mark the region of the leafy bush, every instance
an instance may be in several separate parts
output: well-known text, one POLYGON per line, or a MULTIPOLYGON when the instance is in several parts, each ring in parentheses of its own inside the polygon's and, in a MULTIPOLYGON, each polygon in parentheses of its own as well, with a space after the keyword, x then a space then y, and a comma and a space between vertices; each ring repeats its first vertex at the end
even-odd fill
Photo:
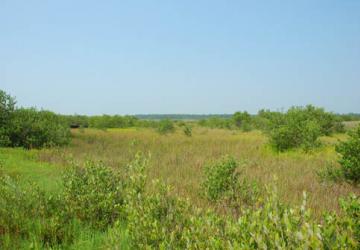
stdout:
POLYGON ((15 107, 15 99, 8 95, 3 91, 0 90, 0 146, 22 147, 29 148, 37 148, 49 146, 65 145, 69 143, 70 137, 70 132, 65 120, 60 116, 48 111, 38 111, 33 108, 28 109, 22 108, 19 109, 15 107))
POLYGON ((1 176, 0 181, 0 248, 2 245, 6 248, 17 248, 14 242, 19 243, 18 238, 27 239, 33 242, 38 242, 40 246, 46 248, 67 243, 71 243, 74 237, 77 233, 74 227, 77 223, 66 215, 63 210, 64 204, 60 196, 48 196, 35 185, 33 183, 26 185, 21 184, 8 176, 1 176), (13 243, 6 243, 9 237, 14 238, 13 243))
POLYGON ((11 128, 9 132, 9 136, 11 143, 10 145, 14 147, 37 148, 52 146, 65 145, 69 143, 70 137, 70 132, 64 120, 59 116, 49 111, 38 111, 32 108, 28 109, 21 108, 16 110, 15 109, 11 123, 11 128))
POLYGON ((120 218, 122 214, 122 207, 124 203, 125 196, 123 192, 123 179, 114 171, 100 163, 87 162, 84 167, 75 166, 66 172, 63 179, 64 190, 63 195, 66 212, 76 218, 96 228, 102 229, 106 228, 116 220, 120 218))
POLYGON ((192 135, 192 127, 189 125, 185 124, 183 127, 183 131, 186 136, 191 137, 192 135))
POLYGON ((340 122, 336 120, 336 116, 330 113, 325 112, 323 109, 314 107, 310 105, 304 108, 300 107, 294 107, 288 110, 286 114, 278 113, 263 113, 262 116, 267 115, 269 118, 269 122, 267 131, 270 136, 271 143, 276 150, 283 151, 294 148, 302 148, 307 151, 320 145, 318 138, 322 135, 328 135, 336 131, 340 131, 342 127, 340 122))
POLYGON ((173 133, 175 131, 175 127, 172 121, 168 119, 163 119, 165 120, 161 120, 158 125, 157 129, 158 133, 162 134, 173 133))
POLYGON ((249 131, 252 129, 251 118, 250 114, 249 113, 245 111, 246 112, 236 112, 233 116, 232 118, 236 127, 239 128, 240 128, 244 131, 249 131))
POLYGON ((136 249, 146 249, 150 247, 156 249, 186 249, 186 243, 182 238, 182 234, 185 227, 189 227, 191 223, 189 218, 190 212, 190 208, 189 204, 171 196, 168 187, 164 185, 156 185, 156 194, 149 194, 134 205, 129 210, 127 226, 131 240, 132 247, 136 249))
POLYGON ((355 183, 360 183, 360 125, 356 130, 349 132, 350 138, 348 141, 342 142, 336 147, 336 151, 341 155, 339 162, 341 166, 342 171, 345 178, 355 183))
POLYGON ((205 178, 202 187, 204 191, 205 197, 212 202, 216 202, 220 201, 224 202, 227 207, 235 209, 235 212, 238 213, 242 205, 252 205, 256 200, 258 196, 259 192, 258 188, 255 182, 251 183, 245 179, 240 176, 241 173, 239 169, 238 162, 234 158, 230 156, 226 156, 221 160, 209 165, 205 169, 205 178))

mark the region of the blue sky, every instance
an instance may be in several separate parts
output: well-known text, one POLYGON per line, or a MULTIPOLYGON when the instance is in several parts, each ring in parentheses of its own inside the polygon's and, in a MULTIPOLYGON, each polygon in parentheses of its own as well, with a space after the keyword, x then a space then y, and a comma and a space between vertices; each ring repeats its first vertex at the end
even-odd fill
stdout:
POLYGON ((32 1, 0 0, 0 88, 16 96, 19 105, 49 109, 60 113, 101 114, 174 113, 231 113, 238 110, 246 110, 253 113, 262 108, 279 109, 297 105, 314 104, 335 112, 360 112, 360 0, 242 1, 187 1, 135 1, 32 1))

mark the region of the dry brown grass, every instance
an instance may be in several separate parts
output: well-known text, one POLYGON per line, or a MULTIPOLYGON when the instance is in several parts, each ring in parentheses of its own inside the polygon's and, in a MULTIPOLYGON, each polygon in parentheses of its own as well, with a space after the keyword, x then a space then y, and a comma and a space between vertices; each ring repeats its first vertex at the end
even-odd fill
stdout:
POLYGON ((153 179, 160 178, 173 186, 176 193, 191 200, 198 205, 204 205, 205 201, 199 196, 203 167, 209 162, 227 154, 233 155, 238 159, 246 162, 244 175, 248 178, 256 180, 263 186, 274 182, 274 175, 277 179, 276 183, 281 197, 285 202, 299 204, 304 190, 309 193, 308 205, 317 216, 324 210, 338 210, 338 198, 351 192, 360 194, 359 189, 347 184, 329 184, 320 183, 316 172, 324 167, 330 162, 336 162, 336 154, 334 150, 334 144, 339 139, 343 139, 344 135, 337 138, 321 138, 327 145, 309 155, 299 151, 277 154, 267 147, 267 139, 261 132, 255 131, 247 133, 217 129, 194 128, 192 137, 186 137, 181 131, 168 135, 160 135, 150 129, 119 129, 104 131, 88 129, 84 131, 73 131, 74 140, 70 147, 56 150, 43 150, 40 154, 40 160, 58 163, 65 163, 70 154, 75 160, 82 161, 87 159, 100 160, 115 168, 123 166, 132 159, 136 152, 152 153, 149 170, 149 177, 153 179))

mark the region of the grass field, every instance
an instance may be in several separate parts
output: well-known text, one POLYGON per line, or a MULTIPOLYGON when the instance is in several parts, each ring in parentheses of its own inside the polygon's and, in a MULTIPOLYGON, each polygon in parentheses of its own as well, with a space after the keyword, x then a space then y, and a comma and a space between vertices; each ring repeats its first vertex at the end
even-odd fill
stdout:
MULTIPOLYGON (((333 211, 340 214, 339 198, 348 196, 351 192, 360 195, 360 189, 345 182, 337 183, 321 181, 317 173, 329 164, 336 165, 338 157, 335 151, 335 145, 340 141, 348 139, 346 134, 337 134, 331 137, 321 137, 322 146, 309 153, 299 150, 288 151, 284 153, 277 153, 269 147, 266 136, 259 131, 243 132, 237 130, 211 129, 194 126, 191 137, 185 136, 181 129, 166 135, 161 135, 153 129, 140 128, 99 130, 95 129, 78 129, 72 131, 72 143, 66 147, 27 150, 19 148, 0 148, 0 170, 17 181, 19 185, 15 190, 22 189, 25 193, 18 192, 19 198, 8 196, 4 197, 13 201, 8 203, 9 209, 16 209, 20 212, 2 211, 16 216, 7 223, 15 222, 15 231, 11 234, 1 235, 0 248, 7 249, 46 249, 50 248, 69 249, 130 249, 128 225, 116 224, 104 230, 95 229, 74 219, 67 220, 66 225, 56 224, 58 214, 42 215, 41 211, 31 211, 28 207, 39 207, 37 193, 33 193, 36 185, 49 197, 63 197, 64 186, 62 181, 63 173, 75 163, 81 165, 90 160, 103 163, 115 170, 123 170, 139 151, 150 156, 149 165, 146 169, 149 180, 147 184, 147 192, 156 194, 160 191, 155 189, 150 180, 160 179, 173 187, 171 191, 172 196, 186 198, 196 208, 216 208, 216 204, 209 202, 202 194, 201 184, 204 179, 204 167, 226 155, 230 155, 240 162, 244 179, 258 182, 262 198, 267 196, 266 186, 275 186, 281 201, 294 207, 301 206, 304 190, 308 193, 307 207, 311 209, 314 216, 310 220, 322 221, 322 213, 333 211), (64 242, 60 245, 35 245, 45 241, 47 232, 54 236, 60 234, 64 242), (30 236, 21 237, 21 231, 16 232, 18 228, 30 232, 30 236), (28 211, 41 220, 27 218, 28 211), (69 231, 71 238, 68 237, 57 230, 69 231), (20 226, 22 220, 26 220, 28 224, 20 226)), ((220 213, 229 211, 219 209, 220 213)), ((8 188, 13 188, 11 183, 8 188)))
POLYGON ((325 210, 338 210, 338 199, 350 193, 360 194, 359 189, 345 183, 322 183, 316 173, 328 164, 336 164, 337 156, 334 149, 335 142, 347 138, 344 134, 321 138, 324 146, 311 153, 305 153, 299 150, 285 153, 276 153, 268 147, 266 138, 260 131, 245 132, 216 129, 194 128, 192 137, 187 137, 180 131, 167 135, 161 135, 150 129, 111 129, 106 131, 89 129, 73 131, 73 143, 67 148, 43 150, 38 151, 38 158, 41 162, 54 164, 60 168, 67 165, 70 159, 80 162, 90 159, 97 161, 101 161, 114 168, 119 168, 123 166, 133 158, 136 152, 143 152, 151 154, 150 166, 148 175, 152 179, 160 178, 172 186, 175 193, 190 200, 200 206, 207 206, 206 201, 200 196, 200 186, 202 179, 203 168, 210 162, 228 154, 243 162, 244 172, 247 179, 255 180, 263 187, 269 184, 276 184, 281 198, 284 202, 298 205, 301 201, 303 190, 309 194, 308 204, 315 214, 319 215, 325 210))

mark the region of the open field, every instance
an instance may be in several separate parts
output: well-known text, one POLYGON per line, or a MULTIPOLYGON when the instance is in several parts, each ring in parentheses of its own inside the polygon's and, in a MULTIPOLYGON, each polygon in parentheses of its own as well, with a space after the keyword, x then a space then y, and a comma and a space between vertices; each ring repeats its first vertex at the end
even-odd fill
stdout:
MULTIPOLYGON (((261 225, 265 219, 267 227, 274 227, 271 232, 283 231, 282 225, 273 224, 270 214, 281 213, 282 207, 276 203, 278 200, 291 207, 293 230, 308 230, 308 225, 321 228, 324 221, 324 214, 332 211, 341 216, 345 215, 339 206, 339 199, 347 196, 352 193, 360 195, 360 187, 341 182, 321 181, 317 173, 330 164, 337 166, 337 156, 334 145, 349 138, 345 133, 321 137, 322 146, 306 153, 300 149, 277 153, 269 146, 267 137, 261 131, 241 132, 240 130, 212 129, 194 126, 191 137, 187 136, 178 128, 176 132, 163 135, 149 128, 106 129, 75 129, 71 131, 72 139, 69 146, 26 150, 21 148, 0 148, 0 174, 1 187, 4 192, 1 220, 8 224, 5 228, 0 227, 0 249, 142 249, 142 242, 154 246, 156 250, 159 243, 166 240, 171 242, 173 238, 163 238, 162 230, 170 229, 176 231, 179 225, 184 226, 191 221, 186 230, 202 230, 199 235, 186 236, 186 231, 178 231, 179 237, 202 237, 204 229, 209 230, 209 236, 220 231, 216 236, 223 245, 218 249, 227 249, 241 241, 239 237, 244 237, 248 234, 247 242, 252 242, 254 231, 266 234, 261 225), (241 217, 244 225, 237 224, 238 214, 229 214, 232 210, 210 201, 204 197, 201 185, 205 178, 203 169, 211 163, 220 159, 226 155, 231 155, 240 163, 241 175, 247 180, 256 181, 260 190, 260 205, 263 198, 266 203, 264 207, 256 205, 249 210, 244 210, 244 216, 249 213, 249 220, 258 220, 253 224, 246 224, 246 217, 241 217), (123 211, 115 205, 105 206, 111 201, 111 182, 115 181, 114 188, 121 187, 122 183, 137 183, 136 179, 141 180, 141 172, 130 176, 130 182, 126 179, 129 163, 133 161, 137 152, 142 152, 149 156, 148 165, 145 169, 148 177, 145 188, 145 195, 136 203, 131 203, 139 199, 131 196, 131 189, 121 190, 121 196, 128 195, 129 203, 125 206, 135 206, 126 209, 128 218, 124 218, 119 215, 108 222, 104 216, 109 210, 116 213, 123 211), (98 169, 87 177, 83 177, 84 172, 64 179, 74 165, 85 165, 89 162, 102 162, 105 169, 98 169), (150 183, 158 178, 173 187, 168 194, 150 183), (308 193, 307 206, 313 214, 308 217, 302 213, 303 191, 308 193), (203 211, 209 208, 227 224, 224 228, 203 211), (178 197, 188 199, 191 209, 179 201, 178 197), (105 225, 92 224, 105 220, 105 225), (273 195, 274 185, 279 197, 273 195), (266 189, 267 185, 271 187, 269 194, 266 189), (199 219, 199 224, 194 223, 195 218, 199 219), (9 182, 6 176, 14 180, 9 182)), ((182 249, 188 243, 191 248, 194 244, 182 238, 181 243, 173 249, 182 249)), ((334 227, 325 225, 323 235, 334 227)), ((198 243, 214 246, 205 239, 198 243)), ((338 233, 345 235, 347 231, 340 227, 338 233)), ((351 246, 357 246, 358 242, 350 241, 351 246)), ((249 244, 235 249, 246 249, 249 244)), ((348 232, 358 233, 350 227, 348 232)), ((283 220, 288 224, 285 213, 283 220)), ((194 249, 202 249, 200 244, 194 249)), ((295 233, 289 231, 289 237, 295 233)), ((178 245, 174 241, 169 245, 178 245)), ((325 244, 333 246, 331 242, 325 244)), ((256 243, 254 249, 258 248, 256 243)))
POLYGON ((275 153, 268 147, 266 138, 260 131, 245 132, 216 129, 194 128, 192 137, 187 137, 180 131, 167 135, 161 135, 150 129, 110 129, 106 131, 90 129, 80 130, 73 130, 73 140, 71 146, 65 148, 42 150, 38 151, 39 160, 59 166, 66 166, 70 158, 81 163, 89 159, 102 162, 114 168, 120 168, 130 161, 138 151, 152 154, 148 174, 151 180, 158 178, 165 181, 173 187, 173 192, 183 197, 189 198, 193 202, 201 207, 207 205, 206 201, 200 196, 200 185, 202 181, 203 168, 210 162, 218 159, 225 155, 232 155, 243 163, 244 173, 248 179, 257 181, 262 187, 275 183, 278 189, 281 198, 284 202, 298 205, 301 201, 303 190, 309 194, 308 206, 312 209, 315 214, 319 215, 325 210, 338 210, 338 198, 351 193, 360 194, 360 189, 345 183, 321 183, 316 171, 322 170, 328 164, 336 164, 337 156, 334 149, 334 145, 339 140, 345 139, 347 135, 341 134, 330 137, 323 137, 324 146, 308 155, 300 150, 283 153, 275 153))

